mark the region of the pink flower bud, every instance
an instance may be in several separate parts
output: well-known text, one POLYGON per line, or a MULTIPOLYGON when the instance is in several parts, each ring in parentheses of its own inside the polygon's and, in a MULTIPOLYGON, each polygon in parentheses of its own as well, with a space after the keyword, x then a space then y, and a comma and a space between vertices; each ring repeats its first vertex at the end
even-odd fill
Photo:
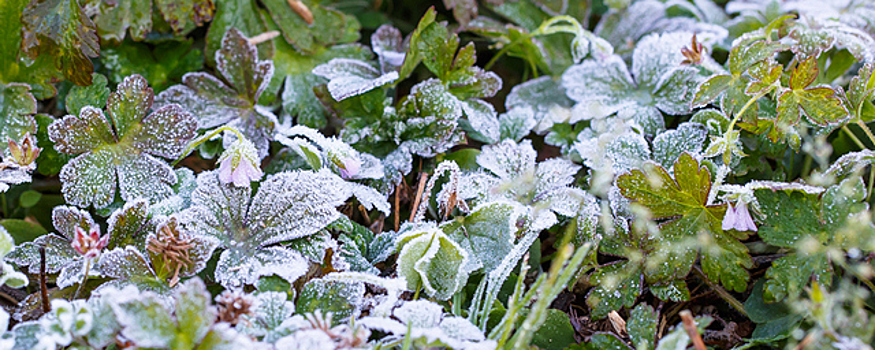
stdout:
POLYGON ((238 139, 220 156, 219 161, 220 164, 218 178, 223 183, 232 183, 239 187, 248 186, 250 182, 259 180, 264 175, 259 166, 257 151, 253 144, 249 141, 245 139, 238 139))
POLYGON ((751 231, 756 232, 757 228, 751 216, 747 207, 747 203, 740 201, 736 203, 737 207, 733 207, 730 203, 722 222, 722 230, 727 230, 734 229, 738 231, 751 231))
POLYGON ((108 244, 110 235, 108 234, 100 237, 99 227, 95 225, 91 227, 87 233, 84 228, 78 227, 76 229, 75 236, 71 244, 72 247, 80 254, 87 258, 94 258, 100 255, 100 253, 108 244))
POLYGON ((341 177, 345 179, 349 179, 357 175, 361 169, 362 161, 356 157, 344 157, 340 162, 340 164, 336 164, 340 171, 341 177))

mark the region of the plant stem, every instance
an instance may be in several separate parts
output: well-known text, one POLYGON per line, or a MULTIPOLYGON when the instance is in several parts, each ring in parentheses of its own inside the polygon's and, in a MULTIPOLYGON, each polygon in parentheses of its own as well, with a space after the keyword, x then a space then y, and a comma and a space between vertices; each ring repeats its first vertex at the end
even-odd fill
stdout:
POLYGON ((727 134, 733 130, 734 126, 747 109, 755 102, 764 96, 772 91, 778 85, 773 84, 766 89, 751 98, 734 117, 731 122, 726 132, 727 134))
POLYGON ((731 306, 739 312, 746 317, 749 317, 742 303, 739 301, 722 287, 716 284, 709 279, 698 266, 693 266, 692 270, 697 277, 704 282, 713 290, 725 301, 731 306))
POLYGON ((214 130, 210 133, 200 137, 191 142, 175 161, 170 165, 176 166, 180 161, 186 157, 196 148, 205 142, 211 139, 217 135, 221 132, 226 131, 230 131, 234 133, 240 140, 245 138, 239 131, 234 128, 226 126, 224 126, 214 130))
POLYGON ((863 131, 867 136, 870 142, 874 145, 875 145, 875 136, 866 124, 860 120, 859 119, 856 123, 863 131))
POLYGON ((690 311, 688 310, 682 310, 679 314, 682 320, 683 326, 685 330, 690 338, 696 350, 708 350, 701 336, 698 331, 697 327, 690 311))
POLYGON ((858 137, 854 134, 852 130, 845 125, 841 127, 843 128, 842 129, 852 140, 861 150, 863 150, 867 149, 867 148, 858 137))
POLYGON ((85 269, 83 278, 76 290, 76 291, 72 296, 71 301, 77 298, 82 289, 82 288, 87 281, 90 271, 91 259, 86 257, 85 264, 85 269))

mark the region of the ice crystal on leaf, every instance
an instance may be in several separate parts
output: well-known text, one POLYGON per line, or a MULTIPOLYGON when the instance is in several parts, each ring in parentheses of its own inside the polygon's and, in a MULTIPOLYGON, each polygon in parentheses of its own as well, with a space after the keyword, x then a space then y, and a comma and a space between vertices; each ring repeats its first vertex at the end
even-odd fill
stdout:
MULTIPOLYGON (((26 275, 16 270, 13 266, 2 260, 0 263, 0 285, 6 285, 13 288, 19 288, 27 285, 29 280, 26 275)), ((15 247, 13 239, 5 228, 0 225, 0 259, 7 256, 15 247)), ((6 316, 8 320, 8 314, 6 316)))
POLYGON ((445 223, 440 226, 443 231, 467 251, 471 253, 465 270, 470 273, 477 270, 492 271, 513 248, 518 233, 517 221, 524 213, 520 205, 513 202, 497 201, 482 204, 474 209, 467 215, 445 223))
POLYGON ((779 89, 780 93, 777 99, 777 117, 775 121, 775 128, 779 131, 799 123, 800 117, 803 113, 812 123, 824 126, 831 124, 838 124, 848 117, 849 113, 832 88, 824 86, 811 86, 817 77, 819 72, 816 58, 813 56, 800 62, 798 66, 792 71, 788 87, 779 89))
POLYGON ((343 204, 353 193, 352 188, 338 176, 324 170, 319 172, 305 171, 284 172, 270 176, 262 182, 254 197, 250 186, 239 187, 219 182, 216 171, 204 172, 198 176, 198 186, 192 196, 193 205, 179 216, 184 229, 217 239, 225 250, 221 255, 215 273, 216 279, 225 287, 236 287, 255 283, 258 277, 275 273, 289 281, 294 281, 308 270, 308 263, 300 253, 274 244, 314 234, 342 216, 335 208, 343 204))
POLYGON ((680 64, 685 59, 680 50, 690 41, 692 34, 684 31, 662 34, 652 34, 642 39, 633 53, 631 75, 624 61, 618 56, 611 56, 602 60, 589 59, 571 67, 563 74, 562 85, 566 90, 569 97, 577 103, 572 111, 575 118, 584 120, 605 118, 616 113, 617 117, 622 120, 633 120, 641 126, 647 134, 655 134, 664 129, 664 121, 661 111, 671 115, 685 114, 690 112, 689 104, 692 100, 695 89, 701 79, 697 69, 680 64))
POLYGON ((173 311, 167 309, 159 296, 150 292, 115 294, 120 300, 113 301, 112 306, 122 327, 120 334, 137 347, 163 349, 189 349, 202 348, 225 349, 243 349, 252 347, 251 340, 223 324, 214 322, 216 315, 215 307, 210 304, 211 297, 202 281, 196 278, 183 283, 174 294, 173 311))
MULTIPOLYGON (((268 153, 269 141, 273 139, 275 128, 278 123, 276 116, 268 109, 257 104, 259 98, 269 83, 274 71, 273 62, 259 60, 256 47, 237 29, 231 28, 223 36, 221 49, 215 52, 217 67, 220 77, 201 72, 187 73, 183 78, 183 84, 173 86, 158 95, 157 101, 158 105, 178 104, 197 115, 197 129, 208 129, 224 125, 240 130, 257 147, 259 158, 264 158, 268 153)), ((224 138, 224 146, 229 147, 237 138, 227 133, 224 138)))
POLYGON ((177 180, 172 168, 157 157, 174 158, 180 154, 188 141, 195 136, 196 122, 194 118, 175 104, 164 106, 147 115, 152 105, 153 94, 144 78, 134 75, 126 78, 110 96, 105 112, 89 106, 82 108, 78 116, 69 115, 49 125, 49 136, 56 142, 55 147, 60 152, 79 155, 64 166, 61 171, 62 191, 67 202, 82 207, 93 205, 97 208, 107 207, 115 198, 117 182, 121 198, 127 201, 140 197, 146 197, 154 202, 165 198, 171 194, 171 187, 177 180))
POLYGON ((644 164, 641 170, 637 169, 618 178, 617 183, 622 194, 636 203, 647 207, 654 219, 672 219, 660 224, 661 238, 658 243, 662 248, 659 254, 667 254, 665 263, 657 265, 656 276, 685 277, 700 254, 703 270, 708 277, 732 290, 743 291, 746 287, 748 274, 745 269, 753 265, 747 249, 739 240, 746 238, 749 234, 733 230, 727 231, 722 230, 723 217, 726 210, 726 205, 708 205, 708 198, 711 188, 710 171, 693 158, 690 154, 684 152, 673 166, 674 179, 665 168, 649 162, 644 164), (690 243, 703 240, 709 243, 697 250, 690 243))
POLYGON ((52 311, 39 320, 42 332, 39 337, 52 341, 56 346, 65 347, 70 345, 74 342, 74 338, 79 338, 88 334, 94 325, 94 318, 88 303, 84 300, 76 300, 72 302, 62 299, 54 299, 51 301, 52 311))
POLYGON ((835 46, 847 48, 856 59, 864 63, 875 63, 875 38, 872 34, 860 28, 855 28, 847 23, 834 20, 821 20, 808 16, 802 16, 799 20, 794 22, 790 30, 789 36, 794 42, 790 46, 791 50, 801 59, 809 57, 816 57, 835 46))
POLYGON ((500 143, 489 146, 484 146, 481 154, 477 156, 477 163, 494 175, 477 172, 465 174, 462 178, 460 187, 462 199, 476 198, 479 203, 486 203, 497 200, 513 201, 523 204, 528 210, 527 216, 531 223, 537 223, 540 228, 546 228, 553 225, 557 220, 555 214, 571 217, 575 215, 580 203, 586 195, 584 191, 571 186, 575 175, 581 168, 567 159, 555 158, 536 164, 536 153, 529 140, 524 140, 518 144, 511 140, 505 140, 500 143))
MULTIPOLYGON (((574 102, 566 96, 565 89, 556 81, 552 77, 544 76, 515 86, 507 96, 505 104, 509 114, 520 108, 530 107, 535 124, 534 129, 536 133, 543 134, 555 123, 565 122, 572 123, 579 121, 568 117, 584 117, 579 114, 572 116, 569 111, 574 102)), ((527 131, 532 130, 531 126, 527 131)))
POLYGON ((253 298, 253 309, 251 314, 247 314, 241 315, 237 328, 240 333, 259 338, 266 342, 272 343, 289 332, 288 328, 283 326, 284 321, 291 317, 295 310, 295 304, 287 300, 288 296, 286 293, 271 291, 258 292, 253 298))
POLYGON ((433 347, 442 346, 454 349, 489 349, 497 346, 494 340, 487 340, 482 332, 468 320, 461 317, 444 315, 442 306, 425 300, 419 300, 406 302, 394 311, 395 319, 384 317, 364 317, 356 322, 367 328, 391 334, 391 336, 382 340, 386 343, 391 343, 409 337, 417 347, 433 347))
POLYGON ((468 272, 466 268, 469 258, 468 252, 444 233, 441 229, 433 225, 426 224, 421 226, 408 226, 396 240, 395 247, 399 253, 398 260, 398 274, 406 280, 408 289, 416 290, 422 287, 431 296, 440 300, 447 300, 464 286, 468 278, 468 272))
POLYGON ((856 249, 868 250, 873 248, 870 243, 875 236, 875 227, 871 223, 867 214, 868 204, 862 201, 867 197, 863 182, 858 177, 852 177, 828 188, 820 194, 803 191, 792 188, 766 188, 755 190, 754 194, 763 214, 759 234, 767 243, 784 248, 795 249, 792 253, 775 261, 767 272, 764 298, 768 301, 775 301, 799 295, 812 278, 821 284, 829 286, 832 281, 831 277, 834 269, 828 248, 833 247, 843 250, 856 249))

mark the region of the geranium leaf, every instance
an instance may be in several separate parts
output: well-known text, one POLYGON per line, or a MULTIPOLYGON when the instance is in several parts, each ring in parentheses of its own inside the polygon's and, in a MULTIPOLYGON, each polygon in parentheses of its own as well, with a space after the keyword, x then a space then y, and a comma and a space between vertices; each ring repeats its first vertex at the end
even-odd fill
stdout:
POLYGON ((100 11, 94 19, 99 34, 103 40, 109 40, 117 42, 123 41, 129 29, 132 38, 138 40, 144 39, 145 35, 152 30, 152 1, 119 1, 115 2, 100 2, 100 11))
POLYGON ((350 97, 358 95, 393 82, 398 78, 398 73, 393 71, 381 75, 379 71, 365 62, 360 60, 341 58, 335 58, 328 62, 317 67, 313 70, 313 74, 324 78, 329 79, 328 88, 332 96, 335 100, 340 101, 350 97))
POLYGON ((428 227, 411 230, 400 235, 396 241, 396 250, 400 251, 398 259, 399 275, 406 279, 410 290, 415 290, 423 286, 428 294, 440 300, 447 300, 463 287, 468 278, 468 273, 464 268, 468 263, 468 254, 464 249, 451 239, 440 229, 436 227, 428 227))
POLYGON ((72 113, 78 113, 84 106, 92 106, 100 110, 105 107, 110 94, 110 90, 107 86, 107 79, 103 75, 95 73, 92 78, 92 84, 86 87, 76 86, 70 89, 65 99, 66 110, 72 113))
POLYGON ((357 318, 363 305, 365 290, 365 286, 363 282, 359 281, 346 281, 336 280, 328 281, 321 279, 314 279, 305 284, 296 302, 296 312, 302 314, 308 312, 315 312, 320 309, 323 312, 332 312, 335 318, 334 322, 345 322, 351 318, 357 318))
POLYGON ((93 205, 97 208, 105 207, 112 203, 117 183, 124 201, 146 196, 152 201, 163 199, 172 193, 170 186, 177 181, 171 167, 154 156, 174 158, 180 153, 188 141, 195 136, 196 120, 177 105, 168 105, 148 115, 152 100, 152 92, 142 77, 135 75, 127 78, 110 97, 107 106, 107 115, 94 107, 85 107, 80 111, 79 116, 69 115, 49 125, 49 134, 59 152, 79 155, 62 168, 61 175, 65 199, 70 203, 85 207, 93 205))
POLYGON ((509 254, 514 245, 518 231, 517 222, 522 213, 518 205, 508 202, 493 202, 480 205, 467 215, 441 225, 441 229, 451 238, 464 248, 471 253, 469 257, 469 272, 480 269, 484 271, 492 271, 499 265, 504 257, 509 254))
MULTIPOLYGON (((642 170, 635 170, 619 177, 617 183, 623 196, 647 207, 655 219, 671 219, 662 224, 660 228, 663 234, 661 245, 676 245, 675 250, 684 244, 684 240, 693 239, 701 235, 709 238, 712 243, 708 246, 700 249, 703 270, 707 276, 733 290, 740 291, 744 290, 748 276, 746 269, 753 265, 746 247, 737 240, 748 237, 744 232, 722 230, 723 215, 726 209, 724 205, 708 205, 707 200, 711 185, 710 171, 706 167, 702 166, 688 153, 683 153, 673 166, 674 178, 663 167, 650 163, 645 163, 642 170)), ((675 256, 671 263, 666 263, 656 269, 655 276, 673 276, 682 277, 687 274, 698 254, 695 250, 686 249, 682 256, 675 256)))
MULTIPOLYGON (((269 142, 272 138, 277 122, 276 116, 268 109, 258 107, 258 100, 270 82, 274 69, 273 63, 269 61, 259 60, 256 47, 237 28, 230 28, 223 38, 221 47, 215 54, 217 69, 228 85, 219 78, 205 73, 189 73, 183 76, 183 85, 175 85, 159 94, 157 104, 161 106, 177 103, 190 111, 197 112, 198 118, 198 128, 203 129, 226 125, 236 128, 255 144, 261 158, 267 155, 269 142)), ((226 136, 223 142, 227 148, 237 137, 226 136)))

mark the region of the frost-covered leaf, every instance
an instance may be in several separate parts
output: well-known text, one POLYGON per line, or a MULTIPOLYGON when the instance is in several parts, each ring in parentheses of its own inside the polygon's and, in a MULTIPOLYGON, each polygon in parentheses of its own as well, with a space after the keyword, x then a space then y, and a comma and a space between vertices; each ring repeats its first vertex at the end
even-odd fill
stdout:
POLYGON ((516 222, 523 213, 520 207, 510 202, 491 202, 476 207, 467 215, 440 225, 441 229, 451 238, 470 253, 468 263, 465 268, 469 273, 481 269, 488 271, 492 271, 513 248, 519 229, 516 222))
POLYGON ((658 314, 651 306, 642 303, 637 306, 631 311, 629 319, 626 325, 631 339, 636 348, 651 348, 655 340, 657 332, 658 314))
MULTIPOLYGON (((14 288, 19 288, 27 285, 29 281, 27 277, 22 273, 18 271, 4 260, 0 262, 0 280, 0 285, 5 285, 14 288)), ((11 237, 6 229, 0 226, 0 258, 6 257, 13 249, 15 245, 12 237, 11 237)))
POLYGON ((468 278, 468 273, 465 268, 468 263, 468 253, 460 246, 446 235, 439 227, 427 227, 423 228, 415 228, 401 234, 396 240, 395 246, 399 254, 398 258, 399 276, 406 278, 408 289, 415 290, 422 288, 431 296, 440 300, 447 300, 463 287, 468 278))
POLYGON ((789 35, 795 42, 790 45, 790 49, 800 58, 818 57, 822 53, 836 46, 848 49, 857 60, 866 63, 875 63, 875 39, 870 32, 839 21, 831 20, 820 20, 807 16, 803 16, 799 20, 792 22, 789 35))
POLYGON ((23 12, 21 18, 23 25, 23 34, 21 48, 23 52, 33 59, 37 59, 39 55, 49 55, 55 57, 55 64, 63 72, 65 77, 78 85, 86 86, 91 84, 91 74, 94 68, 90 58, 99 56, 99 48, 96 27, 77 0, 39 0, 30 2, 23 12))
POLYGON ((367 63, 359 60, 340 58, 335 58, 328 62, 317 67, 313 70, 313 74, 329 80, 328 85, 328 89, 333 99, 340 101, 350 97, 358 95, 393 82, 398 79, 398 72, 392 71, 382 74, 378 70, 367 63))
MULTIPOLYGON (((535 131, 540 134, 544 133, 547 130, 555 123, 560 122, 564 122, 564 115, 561 111, 570 109, 574 102, 566 96, 565 90, 559 83, 549 76, 539 77, 517 85, 512 88, 506 99, 505 104, 509 114, 522 112, 516 109, 528 107, 531 108, 532 117, 537 125, 535 131)), ((578 120, 568 120, 569 123, 573 123, 578 120)), ((580 117, 587 117, 581 114, 580 117)))
POLYGON ((329 281, 318 279, 313 279, 305 284, 296 302, 296 312, 301 314, 309 312, 315 312, 320 309, 322 313, 331 312, 334 316, 334 321, 343 323, 351 319, 357 318, 363 305, 363 300, 365 292, 365 286, 363 282, 333 280, 329 281))
POLYGON ((374 265, 384 261, 394 252, 394 238, 398 235, 394 232, 384 232, 376 234, 369 229, 354 222, 345 217, 341 217, 333 226, 342 232, 338 237, 338 241, 342 243, 340 251, 336 253, 342 256, 350 265, 351 271, 367 272, 375 275, 379 275, 379 271, 374 265))
POLYGON ((777 99, 777 117, 775 121, 775 128, 777 132, 795 125, 799 122, 800 117, 803 113, 811 122, 822 126, 839 123, 849 115, 841 101, 835 94, 834 89, 824 86, 810 86, 818 76, 817 60, 814 56, 800 62, 792 72, 787 90, 783 89, 777 99))
POLYGON ((710 171, 693 158, 689 153, 683 153, 673 167, 674 179, 670 176, 667 170, 653 163, 645 163, 642 170, 635 170, 619 177, 617 183, 623 196, 647 207, 654 219, 672 219, 661 224, 660 229, 662 233, 661 246, 675 245, 675 255, 671 261, 657 268, 655 275, 684 277, 688 272, 700 254, 705 275, 732 290, 741 291, 745 290, 748 277, 746 269, 753 265, 746 248, 739 240, 747 237, 748 233, 733 230, 722 231, 722 219, 726 209, 724 205, 708 205, 707 201, 711 186, 710 171), (709 245, 700 249, 682 248, 689 240, 709 239, 709 245))
POLYGON ((462 110, 457 98, 450 93, 446 86, 436 79, 428 79, 412 87, 410 94, 397 111, 405 119, 406 125, 398 133, 403 142, 402 146, 408 148, 411 152, 422 156, 431 157, 438 153, 444 152, 460 141, 457 132, 457 121, 462 115, 462 110))
POLYGON ((4 156, 7 149, 9 140, 19 141, 27 134, 36 135, 36 122, 32 115, 37 112, 37 107, 36 100, 30 91, 30 87, 26 84, 14 83, 6 85, 0 84, 0 115, 4 116, 0 120, 0 156, 4 156))
POLYGON ((857 75, 852 78, 849 84, 846 96, 850 106, 848 108, 855 118, 859 118, 865 121, 870 121, 875 118, 875 106, 872 101, 875 93, 875 80, 872 79, 872 75, 875 70, 875 64, 868 63, 859 68, 857 75))
POLYGON ((875 228, 869 223, 861 224, 853 230, 846 230, 846 226, 854 222, 855 218, 868 211, 868 205, 862 200, 867 196, 862 180, 852 177, 826 189, 822 194, 810 193, 792 189, 780 190, 761 189, 754 191, 757 201, 762 209, 763 222, 758 233, 766 243, 785 248, 796 248, 792 253, 775 261, 767 273, 764 297, 767 301, 782 300, 789 296, 797 296, 812 278, 824 285, 831 285, 833 267, 828 252, 821 247, 831 245, 844 249, 866 249, 850 242, 865 242, 875 237, 875 228))
POLYGON ((707 134, 703 125, 696 123, 691 123, 687 122, 679 125, 677 129, 665 131, 656 136, 653 140, 653 159, 665 168, 670 167, 678 158, 682 153, 687 152, 691 154, 699 154, 702 150, 707 134))
POLYGON ((486 143, 494 143, 500 140, 500 126, 497 114, 493 106, 489 103, 479 99, 469 99, 464 101, 460 101, 463 112, 467 118, 460 125, 467 131, 469 136, 474 139, 486 143))
POLYGON ((94 19, 99 34, 103 40, 111 40, 117 42, 123 41, 128 30, 132 39, 141 40, 152 30, 152 1, 119 1, 115 2, 100 2, 100 13, 94 19))
POLYGON ((689 42, 690 32, 675 32, 660 35, 655 34, 644 37, 634 51, 630 73, 620 56, 611 56, 602 60, 589 59, 568 69, 563 75, 562 84, 570 98, 577 102, 573 113, 579 114, 581 119, 601 119, 616 113, 622 119, 632 120, 639 124, 647 134, 654 134, 664 129, 664 122, 660 111, 673 115, 690 113, 689 104, 692 100, 695 89, 699 82, 698 71, 690 67, 682 66, 683 56, 680 49, 689 42))
POLYGON ((590 277, 590 281, 597 286, 587 296, 587 303, 592 309, 592 316, 597 319, 605 317, 610 311, 619 310, 624 307, 631 308, 634 304, 641 292, 644 278, 643 272, 638 264, 616 263, 599 269, 590 277))
POLYGON ((593 121, 590 128, 583 130, 578 136, 577 142, 572 145, 572 149, 582 158, 583 164, 591 169, 602 170, 612 170, 614 174, 621 174, 639 166, 651 158, 651 152, 646 140, 642 134, 633 128, 627 123, 617 123, 593 121))
POLYGON ((290 317, 295 310, 295 304, 287 300, 288 296, 285 292, 264 291, 257 294, 254 301, 257 306, 252 315, 241 315, 242 322, 238 323, 237 329, 243 333, 252 336, 263 337, 263 341, 268 342, 274 342, 289 331, 283 325, 284 321, 290 317))
POLYGON ((109 98, 105 115, 103 111, 90 107, 83 108, 78 116, 69 115, 49 125, 49 135, 56 143, 55 148, 60 152, 79 155, 62 168, 60 177, 63 183, 62 191, 67 202, 83 207, 93 205, 99 209, 110 204, 115 196, 117 182, 121 197, 125 200, 145 197, 155 201, 165 198, 171 194, 170 186, 176 182, 172 169, 157 157, 176 158, 187 142, 195 136, 196 120, 177 105, 168 105, 147 115, 152 104, 152 91, 142 77, 135 75, 127 78, 109 98))
POLYGON ((538 123, 534 116, 536 114, 531 107, 521 107, 519 108, 515 108, 499 116, 499 140, 509 139, 516 142, 520 142, 523 138, 527 136, 538 123))
MULTIPOLYGON (((232 28, 223 37, 221 49, 215 52, 215 57, 220 78, 203 72, 188 73, 183 78, 183 84, 171 87, 158 95, 157 102, 159 106, 177 104, 197 115, 197 128, 204 129, 225 125, 239 130, 248 139, 254 143, 262 158, 267 155, 269 142, 273 137, 274 129, 278 123, 276 117, 269 109, 258 106, 258 99, 269 83, 275 67, 271 61, 259 60, 256 47, 238 29, 232 28)), ((223 143, 227 147, 237 138, 227 133, 223 143)))
POLYGON ((383 24, 371 35, 371 44, 373 52, 377 55, 380 63, 380 71, 384 72, 399 71, 405 59, 407 48, 403 40, 400 30, 387 24, 383 24))

